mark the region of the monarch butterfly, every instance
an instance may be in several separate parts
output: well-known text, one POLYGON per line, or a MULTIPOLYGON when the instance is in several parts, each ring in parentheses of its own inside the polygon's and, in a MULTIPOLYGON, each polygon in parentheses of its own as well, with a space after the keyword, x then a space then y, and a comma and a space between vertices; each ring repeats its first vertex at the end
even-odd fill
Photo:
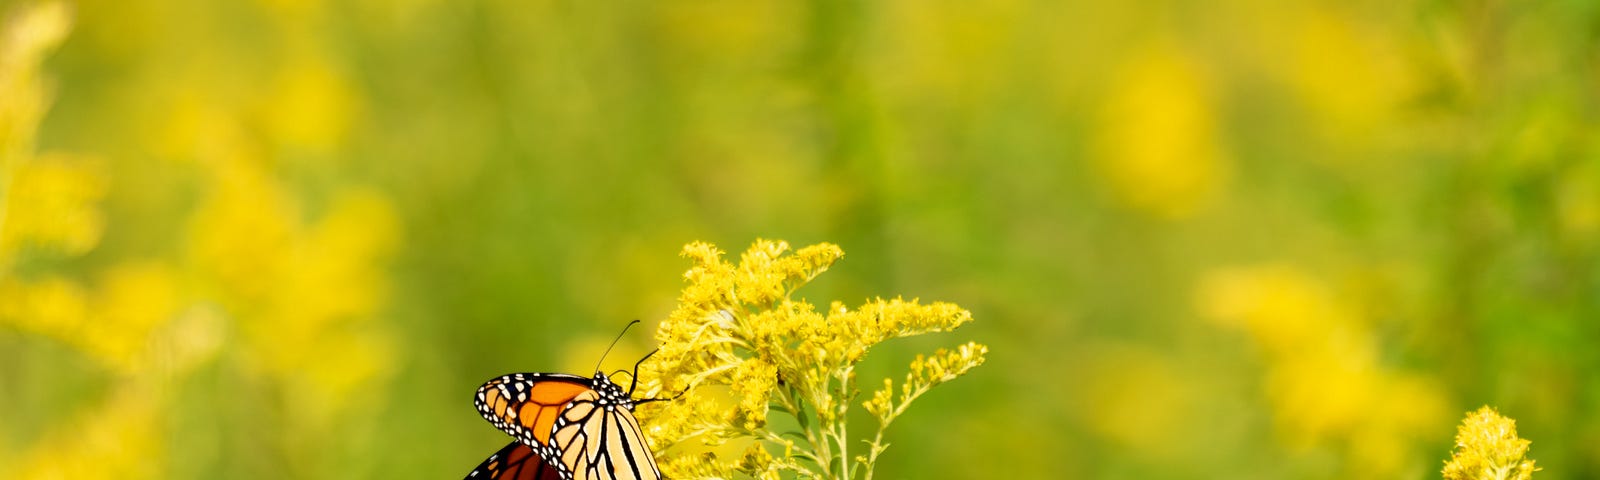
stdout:
POLYGON ((631 395, 637 384, 637 377, 626 392, 597 369, 593 378, 557 373, 515 373, 491 379, 476 390, 475 405, 480 414, 492 424, 516 439, 467 474, 467 480, 491 479, 498 480, 659 480, 661 474, 632 410, 636 404, 665 399, 634 400, 631 395))

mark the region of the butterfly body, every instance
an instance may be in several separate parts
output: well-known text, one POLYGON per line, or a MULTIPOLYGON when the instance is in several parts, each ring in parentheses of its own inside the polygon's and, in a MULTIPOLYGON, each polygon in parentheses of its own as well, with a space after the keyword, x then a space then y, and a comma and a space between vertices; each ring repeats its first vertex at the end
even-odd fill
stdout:
POLYGON ((568 480, 659 480, 661 475, 632 411, 635 404, 629 393, 599 372, 592 378, 556 373, 520 373, 505 375, 489 380, 478 389, 474 402, 481 415, 492 424, 516 439, 469 474, 467 479, 568 480))

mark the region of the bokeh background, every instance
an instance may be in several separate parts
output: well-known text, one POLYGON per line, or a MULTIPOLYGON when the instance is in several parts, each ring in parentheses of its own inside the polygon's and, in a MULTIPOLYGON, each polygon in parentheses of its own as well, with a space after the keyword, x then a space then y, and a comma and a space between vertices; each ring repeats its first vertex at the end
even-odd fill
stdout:
POLYGON ((626 320, 643 319, 606 362, 619 369, 650 348, 652 324, 672 309, 686 262, 676 256, 683 243, 704 239, 736 253, 758 237, 840 244, 847 257, 800 295, 819 303, 901 295, 960 303, 978 319, 959 331, 884 344, 863 365, 863 382, 903 369, 910 355, 975 339, 993 348, 987 365, 926 397, 892 428, 879 478, 1436 478, 1462 414, 1485 403, 1516 419, 1547 479, 1600 477, 1600 3, 1570 0, 1275 1, 897 0, 438 1, 188 0, 44 2, 5 0, 0 62, 0 194, 0 478, 457 478, 506 441, 471 409, 470 394, 483 379, 512 371, 587 371, 626 320))

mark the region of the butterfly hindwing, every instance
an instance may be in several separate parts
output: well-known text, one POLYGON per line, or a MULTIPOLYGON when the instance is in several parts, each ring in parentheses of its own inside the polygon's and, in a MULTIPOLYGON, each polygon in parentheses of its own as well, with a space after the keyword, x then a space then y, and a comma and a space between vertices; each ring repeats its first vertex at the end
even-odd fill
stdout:
POLYGON ((561 476, 557 471, 536 454, 532 448, 517 441, 513 441, 486 459, 476 468, 466 476, 464 480, 561 480, 561 476))

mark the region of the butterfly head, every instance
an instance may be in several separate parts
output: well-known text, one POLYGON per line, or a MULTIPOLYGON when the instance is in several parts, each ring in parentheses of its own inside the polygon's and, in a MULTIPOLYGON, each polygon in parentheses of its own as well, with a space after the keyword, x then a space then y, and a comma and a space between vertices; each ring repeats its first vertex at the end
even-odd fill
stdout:
POLYGON ((623 389, 602 372, 597 371, 593 379, 591 388, 604 400, 625 406, 631 410, 633 402, 627 391, 623 389))

